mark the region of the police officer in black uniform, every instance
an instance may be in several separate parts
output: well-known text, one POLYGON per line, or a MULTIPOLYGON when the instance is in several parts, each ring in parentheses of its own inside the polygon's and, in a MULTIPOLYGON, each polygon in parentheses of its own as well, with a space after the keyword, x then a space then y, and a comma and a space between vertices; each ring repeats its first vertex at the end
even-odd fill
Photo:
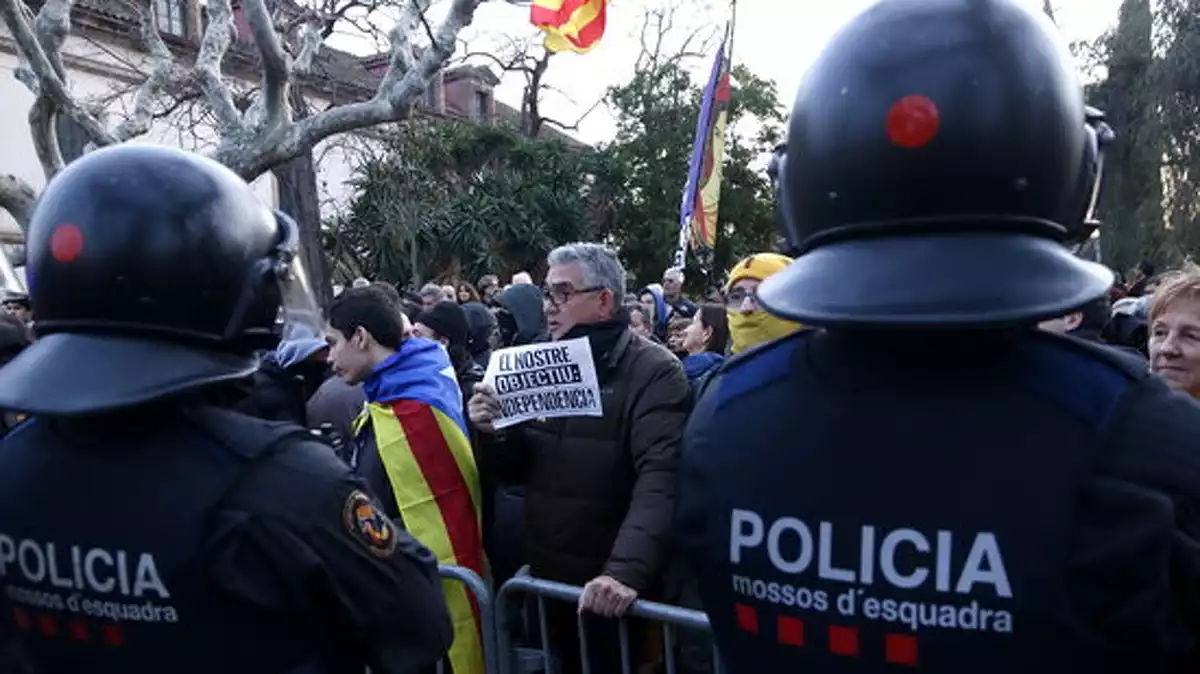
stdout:
POLYGON ((767 310, 815 328, 769 344, 729 362, 699 404, 685 435, 677 508, 680 541, 695 566, 721 652, 731 672, 891 672, 914 667, 927 674, 1050 672, 1153 674, 1175 671, 1194 649, 1200 610, 1200 409, 1114 350, 1033 329, 1039 320, 1059 316, 1105 294, 1113 280, 1109 270, 1071 255, 1071 246, 1088 238, 1106 126, 1085 108, 1070 56, 1045 17, 1019 0, 883 0, 855 18, 830 41, 802 84, 791 119, 788 147, 778 168, 784 226, 800 255, 788 269, 763 282, 756 297, 767 310))
POLYGON ((453 633, 431 553, 386 519, 334 452, 298 427, 261 421, 208 404, 214 387, 253 375, 258 365, 254 352, 280 339, 318 336, 321 325, 299 263, 296 225, 262 205, 245 182, 212 160, 166 147, 123 145, 81 157, 50 182, 32 216, 27 243, 31 296, 39 312, 38 341, 0 371, 0 408, 28 412, 34 417, 0 442, 0 582, 5 608, 0 625, 33 672, 258 674, 404 672, 433 668, 448 647, 453 633))

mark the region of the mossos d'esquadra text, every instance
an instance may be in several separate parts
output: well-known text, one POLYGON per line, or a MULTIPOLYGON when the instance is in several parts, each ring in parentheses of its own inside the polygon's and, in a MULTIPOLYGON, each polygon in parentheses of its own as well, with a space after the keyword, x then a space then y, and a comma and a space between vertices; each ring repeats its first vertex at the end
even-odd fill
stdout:
POLYGON ((0 533, 0 579, 7 597, 16 604, 38 609, 73 613, 99 619, 174 623, 179 621, 178 611, 169 604, 171 593, 161 577, 154 556, 148 553, 14 538, 0 533))
POLYGON ((913 632, 922 629, 959 629, 1008 633, 1013 632, 1012 591, 999 541, 993 533, 984 531, 961 532, 946 530, 925 532, 912 528, 887 528, 870 525, 844 527, 822 520, 814 526, 793 516, 768 520, 752 510, 734 508, 729 533, 729 558, 733 571, 731 580, 733 593, 762 602, 820 613, 835 611, 842 616, 907 625, 913 632), (835 539, 840 550, 846 550, 845 536, 853 539, 856 558, 834 559, 835 539), (930 602, 931 593, 941 599, 930 602))

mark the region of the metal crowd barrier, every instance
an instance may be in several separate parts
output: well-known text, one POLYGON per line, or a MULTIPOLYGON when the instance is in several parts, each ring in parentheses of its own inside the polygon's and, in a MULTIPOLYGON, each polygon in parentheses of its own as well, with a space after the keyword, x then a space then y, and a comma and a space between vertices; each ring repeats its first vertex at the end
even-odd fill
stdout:
MULTIPOLYGON (((490 660, 498 666, 497 674, 522 674, 518 666, 518 651, 512 642, 512 626, 508 624, 510 612, 506 610, 513 595, 534 596, 536 600, 541 640, 540 659, 541 671, 547 674, 554 674, 554 658, 550 642, 545 608, 547 599, 577 604, 582 592, 581 587, 539 579, 526 575, 519 575, 504 584, 496 594, 493 608, 498 622, 495 643, 498 650, 490 660)), ((676 628, 682 628, 712 633, 707 615, 700 611, 638 599, 631 607, 625 616, 662 623, 664 655, 667 674, 676 674, 676 628)), ((627 621, 622 617, 618 622, 622 674, 633 674, 636 664, 632 662, 627 621)), ((583 617, 577 615, 576 622, 580 644, 581 670, 583 674, 591 674, 586 633, 583 617)), ((712 673, 722 673, 721 661, 714 645, 712 656, 712 673)))
MULTIPOLYGON (((495 623, 495 607, 488 585, 482 577, 471 569, 459 566, 439 565, 439 574, 442 579, 456 581, 462 583, 477 602, 481 619, 481 629, 485 674, 496 674, 501 671, 498 667, 497 660, 500 652, 497 647, 497 631, 495 623)), ((437 674, 444 674, 446 670, 446 659, 437 665, 437 674)))

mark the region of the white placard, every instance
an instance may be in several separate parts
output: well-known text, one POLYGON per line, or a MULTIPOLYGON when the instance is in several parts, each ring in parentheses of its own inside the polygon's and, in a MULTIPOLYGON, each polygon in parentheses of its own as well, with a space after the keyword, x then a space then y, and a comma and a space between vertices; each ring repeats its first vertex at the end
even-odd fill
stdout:
POLYGON ((483 381, 495 390, 501 407, 501 417, 492 421, 495 429, 505 428, 531 419, 582 416, 603 417, 600 391, 589 341, 586 337, 568 340, 513 347, 494 351, 489 362, 483 381))

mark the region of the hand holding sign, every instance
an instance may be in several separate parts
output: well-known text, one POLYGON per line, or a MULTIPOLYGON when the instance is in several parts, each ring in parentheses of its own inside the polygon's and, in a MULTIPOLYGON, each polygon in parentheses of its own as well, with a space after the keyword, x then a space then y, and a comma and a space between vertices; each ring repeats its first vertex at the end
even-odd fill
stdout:
POLYGON ((598 382, 589 341, 584 338, 515 347, 494 351, 482 383, 495 393, 479 392, 471 401, 471 419, 482 430, 487 430, 482 424, 501 429, 530 419, 603 415, 598 382))
POLYGON ((493 421, 499 417, 501 408, 494 389, 489 385, 477 382, 474 386, 474 393, 468 403, 468 415, 472 424, 480 431, 490 434, 496 430, 493 425, 493 421))

